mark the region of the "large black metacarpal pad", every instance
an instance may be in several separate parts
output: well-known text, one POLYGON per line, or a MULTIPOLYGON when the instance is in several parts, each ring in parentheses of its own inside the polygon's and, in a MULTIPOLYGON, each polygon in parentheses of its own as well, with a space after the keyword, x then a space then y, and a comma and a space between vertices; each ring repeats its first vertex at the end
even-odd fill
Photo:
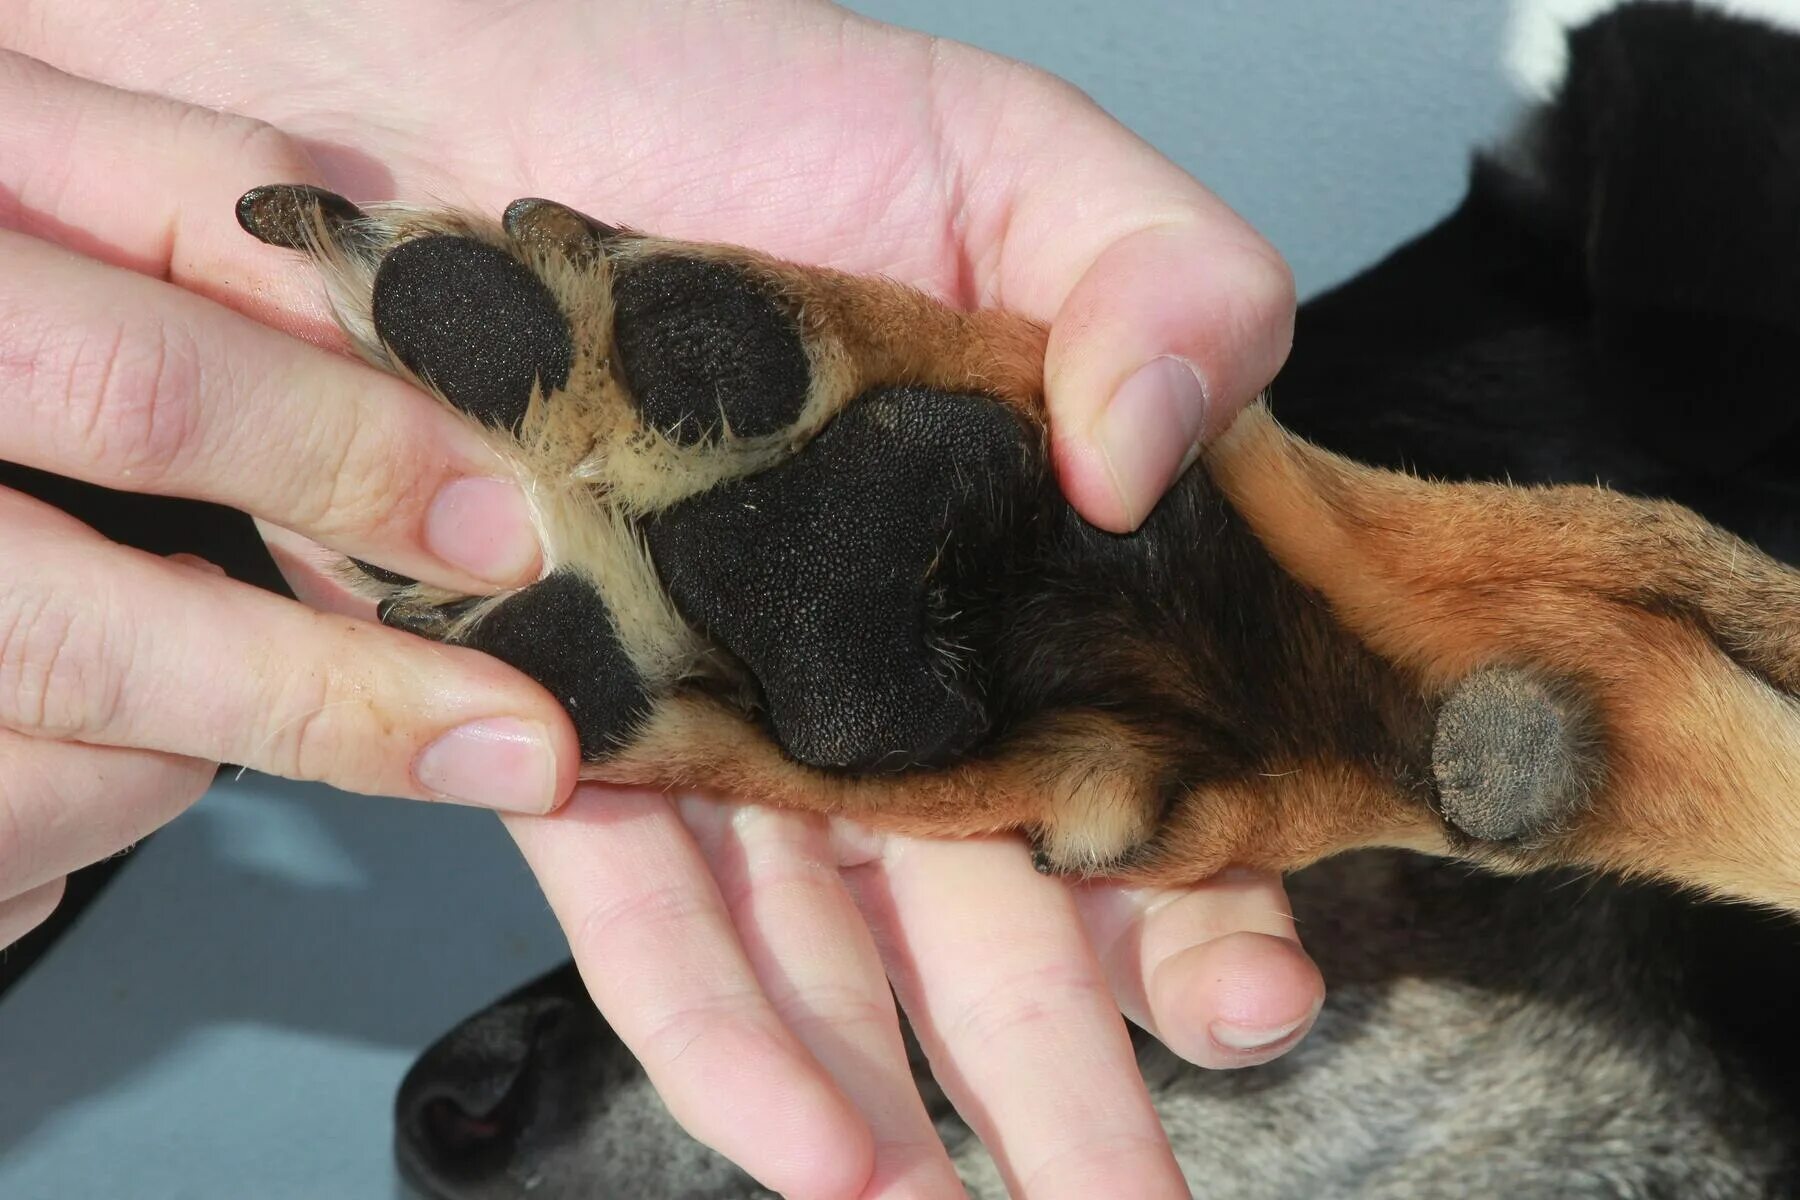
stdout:
POLYGON ((667 256, 621 265, 613 285, 615 305, 614 338, 622 371, 645 422, 683 444, 694 444, 719 435, 726 425, 735 437, 757 437, 784 431, 800 416, 809 388, 810 370, 796 323, 768 290, 733 264, 708 259, 667 256))
POLYGON ((1026 486, 1030 450, 1021 423, 990 400, 917 388, 887 388, 858 399, 795 458, 766 472, 713 488, 658 515, 645 530, 658 571, 679 608, 744 662, 760 683, 775 736, 790 755, 811 765, 860 771, 942 763, 968 748, 988 730, 976 683, 949 670, 933 645, 935 569, 950 538, 969 544, 1002 536, 1005 517, 1026 486))
POLYGON ((373 318, 378 334, 403 365, 433 385, 451 404, 488 425, 517 430, 536 382, 549 392, 566 383, 573 358, 569 324, 552 294, 540 279, 507 252, 474 238, 435 234, 400 244, 381 262, 373 286, 373 318))

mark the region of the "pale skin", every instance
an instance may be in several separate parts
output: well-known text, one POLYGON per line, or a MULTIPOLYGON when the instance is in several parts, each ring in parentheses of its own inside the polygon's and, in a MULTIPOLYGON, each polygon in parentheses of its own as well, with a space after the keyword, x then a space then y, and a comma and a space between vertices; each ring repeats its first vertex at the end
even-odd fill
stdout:
POLYGON ((539 561, 515 498, 479 445, 425 396, 345 359, 305 265, 244 236, 231 217, 239 193, 264 182, 317 182, 357 199, 444 200, 490 211, 532 193, 670 236, 735 241, 808 262, 899 277, 961 305, 1002 305, 1053 322, 1048 374, 1059 474, 1069 498, 1097 525, 1130 529, 1205 437, 1274 376, 1291 337, 1292 281, 1276 253, 1221 203, 1067 87, 1033 70, 797 0, 755 3, 185 0, 11 0, 0 22, 0 456, 115 486, 212 498, 254 513, 309 609, 230 583, 204 567, 125 551, 24 497, 0 495, 0 543, 20 571, 0 595, 0 754, 15 785, 0 800, 0 944, 48 914, 66 873, 126 845, 187 807, 221 759, 363 792, 470 801, 515 811, 506 824, 541 882, 596 999, 688 1129, 789 1197, 934 1197, 960 1194, 903 1066, 890 980, 953 1098, 995 1152, 1017 1196, 1186 1195, 1129 1054, 1120 1009, 1195 1063, 1222 1068, 1275 1058, 1303 1036, 1323 993, 1274 878, 1245 874, 1155 895, 1041 879, 1016 841, 924 844, 752 807, 574 787, 575 737, 548 694, 494 661, 382 629, 317 572, 318 544, 461 590, 492 590, 532 578, 539 561), (445 732, 474 723, 480 732, 427 753, 445 732))

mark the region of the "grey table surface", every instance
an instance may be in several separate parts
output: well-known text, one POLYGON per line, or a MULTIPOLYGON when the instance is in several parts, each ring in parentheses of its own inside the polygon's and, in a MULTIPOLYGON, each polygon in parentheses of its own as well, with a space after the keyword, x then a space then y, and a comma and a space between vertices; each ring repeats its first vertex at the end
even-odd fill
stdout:
MULTIPOLYGON (((390 1199, 400 1194, 390 1155, 390 1097, 412 1056, 448 1025, 563 956, 558 932, 498 823, 486 814, 357 797, 254 777, 225 782, 140 852, 72 932, 0 1004, 0 1200, 390 1199)), ((1244 212, 1292 261, 1304 295, 1341 280, 1447 212, 1461 194, 1469 149, 1501 131, 1517 102, 1520 55, 1543 57, 1549 11, 1589 7, 1578 0, 963 0, 861 0, 863 12, 1033 61, 1067 77, 1244 212)))
POLYGON ((0 1196, 6 1200, 384 1198, 400 1195, 391 1161, 389 1107, 399 1078, 419 1050, 458 1019, 566 955, 561 937, 498 821, 489 814, 362 797, 252 775, 219 784, 194 809, 148 842, 77 925, 0 1003, 0 1196))

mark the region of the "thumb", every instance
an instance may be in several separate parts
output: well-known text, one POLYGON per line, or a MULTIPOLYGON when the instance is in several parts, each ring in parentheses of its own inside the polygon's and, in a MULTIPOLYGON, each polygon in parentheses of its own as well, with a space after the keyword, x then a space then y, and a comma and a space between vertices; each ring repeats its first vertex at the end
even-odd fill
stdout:
POLYGON ((1055 460, 1064 492, 1079 513, 1101 528, 1120 533, 1136 528, 1177 476, 1194 461, 1202 444, 1219 433, 1269 384, 1287 356, 1293 334, 1294 286, 1291 273, 1278 254, 1232 216, 1222 221, 1218 203, 1209 196, 1189 219, 1168 220, 1124 234, 1100 249, 1075 284, 1053 319, 1046 358, 1046 388, 1055 460))

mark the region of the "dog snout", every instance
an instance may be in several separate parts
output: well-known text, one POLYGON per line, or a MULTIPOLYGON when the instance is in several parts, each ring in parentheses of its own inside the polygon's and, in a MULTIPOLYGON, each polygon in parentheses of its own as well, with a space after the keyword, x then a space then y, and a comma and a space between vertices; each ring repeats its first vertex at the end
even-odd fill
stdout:
POLYGON ((460 1200, 473 1195, 506 1194, 493 1188, 503 1180, 530 1132, 542 1122, 546 1065, 556 1060, 555 1047, 579 1021, 576 1004, 551 988, 533 987, 489 1008, 445 1035, 419 1058, 401 1084, 395 1104, 397 1155, 409 1182, 435 1200, 460 1200))

